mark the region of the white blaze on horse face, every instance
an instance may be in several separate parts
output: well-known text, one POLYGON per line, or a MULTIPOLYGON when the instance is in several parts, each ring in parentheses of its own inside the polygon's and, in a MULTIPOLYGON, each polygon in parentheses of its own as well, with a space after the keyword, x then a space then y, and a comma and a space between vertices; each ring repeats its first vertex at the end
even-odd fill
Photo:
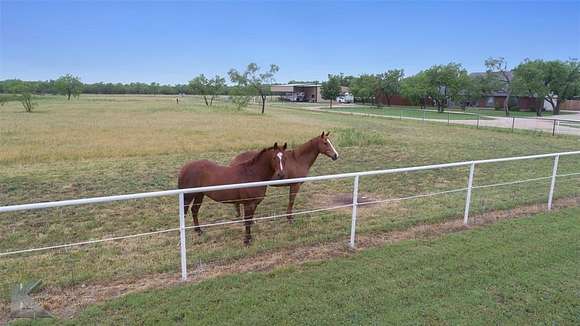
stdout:
POLYGON ((335 148, 331 142, 330 139, 327 139, 328 142, 331 147, 331 148, 334 152, 334 154, 335 152, 337 159, 339 155, 335 148))
POLYGON ((277 156, 279 160, 280 168, 281 172, 283 172, 283 165, 282 163, 283 153, 279 152, 281 153, 277 153, 276 156, 277 156))

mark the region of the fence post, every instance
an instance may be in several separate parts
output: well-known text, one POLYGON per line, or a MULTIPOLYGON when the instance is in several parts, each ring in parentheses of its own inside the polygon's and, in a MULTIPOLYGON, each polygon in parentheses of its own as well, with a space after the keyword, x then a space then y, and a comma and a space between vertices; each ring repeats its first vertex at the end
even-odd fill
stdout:
POLYGON ((476 129, 478 129, 480 124, 480 116, 481 115, 477 114, 477 124, 476 129))
POLYGON ((470 167, 468 183, 467 189, 466 200, 464 215, 464 225, 468 224, 469 213, 471 197, 473 182, 474 173, 475 167, 475 163, 471 163, 470 167))
POLYGON ((553 122, 553 129, 552 136, 556 135, 555 134, 556 126, 556 121, 558 120, 554 119, 553 122))
POLYGON ((554 159, 553 169, 552 174, 551 183, 549 192, 548 203, 548 210, 551 210, 552 207, 553 197, 557 173, 559 159, 559 155, 556 155, 554 159))
POLYGON ((514 132, 515 120, 516 119, 514 115, 512 122, 512 129, 511 127, 512 134, 514 132))
POLYGON ((448 117, 447 121, 448 119, 448 125, 450 125, 450 112, 448 112, 447 117, 448 115, 447 119, 448 117))
POLYGON ((425 121, 426 111, 424 108, 423 113, 423 123, 425 121))
POLYGON ((351 228, 350 243, 350 247, 355 250, 355 243, 356 223, 357 213, 358 199, 359 177, 360 176, 356 175, 354 180, 353 191, 353 200, 352 215, 351 228))
POLYGON ((184 198, 184 194, 179 192, 179 220, 180 228, 179 226, 180 236, 180 247, 181 269, 181 275, 183 281, 187 280, 187 268, 186 251, 185 240, 186 236, 185 223, 184 198))
POLYGON ((400 109, 400 120, 402 120, 402 109, 400 109))

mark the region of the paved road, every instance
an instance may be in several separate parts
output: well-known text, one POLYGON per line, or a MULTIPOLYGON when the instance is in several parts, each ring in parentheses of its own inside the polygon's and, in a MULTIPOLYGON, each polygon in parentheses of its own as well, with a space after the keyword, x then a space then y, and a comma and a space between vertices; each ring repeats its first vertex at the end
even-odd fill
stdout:
MULTIPOLYGON (((509 128, 523 129, 539 131, 551 133, 574 135, 580 136, 580 113, 574 113, 556 117, 532 118, 515 118, 515 120, 510 117, 486 117, 491 120, 480 120, 480 126, 490 127, 509 128), (557 119, 565 119, 559 121, 557 119)), ((475 125, 478 121, 468 120, 456 120, 452 123, 459 123, 469 125, 475 125)))

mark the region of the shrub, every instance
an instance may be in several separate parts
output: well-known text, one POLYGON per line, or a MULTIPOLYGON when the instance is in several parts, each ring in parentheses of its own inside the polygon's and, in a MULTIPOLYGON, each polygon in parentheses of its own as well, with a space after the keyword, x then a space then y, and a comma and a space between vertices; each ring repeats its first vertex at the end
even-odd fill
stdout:
POLYGON ((6 103, 13 101, 20 101, 23 106, 26 112, 32 112, 32 111, 36 105, 37 104, 32 102, 32 94, 29 92, 25 92, 19 95, 0 95, 0 105, 2 106, 6 103))
POLYGON ((32 112, 33 109, 36 105, 36 103, 33 103, 32 100, 32 95, 29 93, 23 93, 20 97, 20 101, 22 104, 26 112, 32 112))
POLYGON ((231 88, 229 98, 239 111, 240 110, 248 106, 252 98, 250 90, 246 87, 236 86, 231 88))

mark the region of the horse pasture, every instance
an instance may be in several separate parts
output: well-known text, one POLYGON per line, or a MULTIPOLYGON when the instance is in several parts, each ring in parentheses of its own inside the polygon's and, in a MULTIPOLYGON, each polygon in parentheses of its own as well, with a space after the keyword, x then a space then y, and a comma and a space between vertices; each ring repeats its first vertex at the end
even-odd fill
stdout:
MULTIPOLYGON (((184 97, 177 103, 172 96, 109 96, 83 95, 77 100, 48 96, 35 99, 40 106, 32 113, 23 113, 18 103, 8 103, 0 108, 0 205, 6 205, 172 189, 176 189, 178 169, 189 160, 209 159, 225 165, 239 153, 286 142, 292 148, 325 131, 330 131, 330 137, 341 157, 335 162, 321 155, 311 170, 311 175, 318 175, 491 158, 580 150, 580 139, 572 136, 559 136, 523 131, 514 132, 435 123, 341 115, 292 109, 290 104, 279 103, 266 108, 266 115, 260 115, 256 105, 239 111, 226 101, 219 101, 208 109, 197 97, 184 97)), ((114 296, 105 294, 86 301, 71 299, 86 289, 95 289, 165 278, 177 279, 179 270, 179 237, 177 231, 157 235, 71 248, 0 257, 0 317, 7 314, 10 286, 22 280, 42 279, 43 287, 36 297, 60 318, 75 315, 87 304, 114 296)), ((283 219, 259 222, 252 228, 253 244, 247 247, 242 245, 243 225, 210 228, 200 237, 189 229, 187 240, 189 268, 193 275, 219 266, 223 272, 236 262, 258 260, 266 254, 273 256, 282 251, 299 251, 325 244, 335 244, 345 253, 350 225, 350 209, 339 209, 307 214, 309 210, 332 207, 348 201, 352 190, 352 179, 303 184, 295 205, 295 222, 291 225, 283 219)), ((0 252, 39 247, 174 228, 179 225, 177 198, 166 197, 113 203, 0 214, 0 252)), ((370 238, 423 225, 433 225, 461 219, 465 202, 464 191, 435 196, 361 206, 357 231, 360 237, 370 238)), ((466 187, 467 168, 441 170, 361 178, 360 195, 362 200, 379 201, 466 187)), ((472 213, 475 222, 523 207, 543 207, 547 200, 549 180, 543 179, 527 183, 476 189, 472 198, 472 213)), ((550 176, 552 168, 551 159, 481 165, 476 171, 474 185, 485 185, 550 176)), ((257 217, 285 213, 288 188, 269 188, 267 197, 256 210, 257 217)), ((201 224, 236 218, 233 207, 206 200, 199 213, 201 224)), ((578 175, 558 179, 555 196, 557 202, 574 204, 580 194, 579 179, 578 175)), ((561 157, 559 172, 565 174, 580 172, 580 160, 576 157, 561 157)), ((188 215, 187 225, 193 225, 188 215)))

